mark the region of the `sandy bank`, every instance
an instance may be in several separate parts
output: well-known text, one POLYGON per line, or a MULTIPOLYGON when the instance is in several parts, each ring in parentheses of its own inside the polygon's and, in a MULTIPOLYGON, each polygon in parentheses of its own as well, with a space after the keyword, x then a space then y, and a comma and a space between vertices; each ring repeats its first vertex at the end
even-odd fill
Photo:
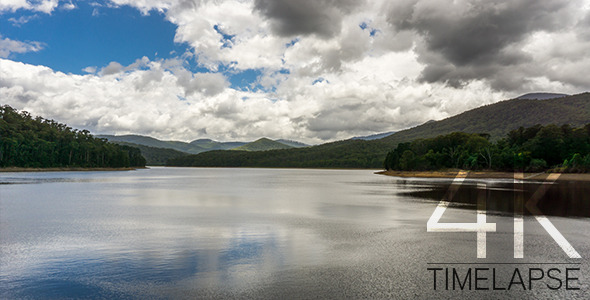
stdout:
MULTIPOLYGON (((456 177, 459 171, 455 170, 456 171, 380 171, 375 173, 378 174, 399 177, 437 178, 452 178, 456 177)), ((509 172, 477 172, 469 172, 468 178, 497 179, 511 179, 515 177, 515 173, 509 172)), ((585 173, 581 174, 575 173, 560 173, 557 179, 559 181, 585 181, 590 182, 590 173, 585 173)), ((542 181, 546 180, 550 173, 524 173, 524 179, 529 180, 542 181)))

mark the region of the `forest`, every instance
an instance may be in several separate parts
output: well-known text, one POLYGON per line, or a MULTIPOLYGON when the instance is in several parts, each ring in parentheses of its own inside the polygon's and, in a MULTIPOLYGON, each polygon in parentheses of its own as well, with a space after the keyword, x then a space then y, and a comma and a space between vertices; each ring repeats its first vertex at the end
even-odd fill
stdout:
POLYGON ((490 142, 490 135, 456 132, 427 139, 418 139, 411 142, 401 143, 392 151, 388 153, 384 162, 384 168, 388 170, 430 170, 453 169, 539 172, 550 170, 557 172, 590 172, 590 123, 583 127, 575 128, 569 125, 538 125, 526 128, 521 127, 508 133, 506 137, 495 142, 490 142))
POLYGON ((146 162, 138 148, 110 143, 104 139, 96 138, 86 130, 77 130, 52 120, 48 120, 41 117, 33 117, 26 111, 19 112, 8 105, 0 106, 0 167, 47 168, 77 167, 86 168, 107 168, 144 167, 146 162))

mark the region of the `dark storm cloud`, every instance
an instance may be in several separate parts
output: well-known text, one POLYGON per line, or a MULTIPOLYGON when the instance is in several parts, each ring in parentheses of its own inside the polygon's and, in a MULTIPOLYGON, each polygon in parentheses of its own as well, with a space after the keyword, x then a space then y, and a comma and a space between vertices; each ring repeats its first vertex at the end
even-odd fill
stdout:
POLYGON ((353 0, 300 0, 296 1, 288 0, 255 0, 255 10, 259 12, 271 21, 272 27, 274 32, 282 36, 306 35, 313 34, 323 37, 330 37, 339 32, 341 27, 342 16, 348 13, 355 7, 362 4, 365 1, 353 0))
POLYGON ((423 38, 416 44, 420 62, 427 64, 420 78, 427 82, 446 82, 454 86, 458 86, 472 79, 488 78, 495 89, 510 90, 519 82, 504 77, 512 75, 504 70, 527 62, 531 59, 515 45, 522 41, 532 33, 539 31, 552 31, 569 27, 572 2, 568 0, 545 1, 531 0, 512 0, 500 1, 496 0, 450 1, 411 0, 394 3, 390 6, 387 20, 397 30, 413 30, 423 38))

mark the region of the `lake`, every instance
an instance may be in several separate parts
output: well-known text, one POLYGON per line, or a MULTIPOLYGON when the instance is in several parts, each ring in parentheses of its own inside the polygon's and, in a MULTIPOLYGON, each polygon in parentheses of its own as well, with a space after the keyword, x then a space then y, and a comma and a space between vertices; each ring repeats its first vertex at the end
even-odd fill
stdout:
POLYGON ((122 299, 267 298, 397 299, 452 298, 481 299, 521 298, 542 299, 568 298, 590 299, 590 183, 558 182, 540 195, 541 183, 525 183, 515 186, 511 180, 465 180, 440 222, 476 223, 475 200, 484 196, 488 207, 487 222, 496 223, 496 231, 487 233, 487 258, 477 258, 477 232, 427 232, 426 224, 441 199, 447 195, 452 179, 412 179, 381 176, 367 170, 247 169, 154 168, 126 172, 80 172, 0 173, 0 299, 27 299, 116 298, 122 299), (524 216, 524 258, 513 259, 513 215, 515 188, 526 200, 535 194, 542 196, 538 206, 582 258, 570 258, 532 215, 524 216), (455 270, 462 280, 479 267, 479 290, 445 287, 445 272, 455 270), (514 271, 518 267, 523 283, 514 283, 514 271), (493 290, 494 286, 507 288, 512 281, 511 290, 493 290), (570 279, 566 290, 566 271, 571 273, 570 279))

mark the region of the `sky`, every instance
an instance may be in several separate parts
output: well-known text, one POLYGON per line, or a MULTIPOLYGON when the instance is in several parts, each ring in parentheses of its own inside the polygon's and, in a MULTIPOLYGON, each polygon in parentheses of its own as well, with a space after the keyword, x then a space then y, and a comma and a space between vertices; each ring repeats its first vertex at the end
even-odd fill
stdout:
POLYGON ((0 0, 0 103, 98 134, 142 134, 162 139, 189 141, 206 137, 220 141, 251 141, 261 137, 290 139, 315 144, 363 135, 399 130, 455 115, 464 111, 531 92, 556 92, 574 94, 590 90, 590 0, 453 0, 110 0, 94 1, 26 0, 0 0))

